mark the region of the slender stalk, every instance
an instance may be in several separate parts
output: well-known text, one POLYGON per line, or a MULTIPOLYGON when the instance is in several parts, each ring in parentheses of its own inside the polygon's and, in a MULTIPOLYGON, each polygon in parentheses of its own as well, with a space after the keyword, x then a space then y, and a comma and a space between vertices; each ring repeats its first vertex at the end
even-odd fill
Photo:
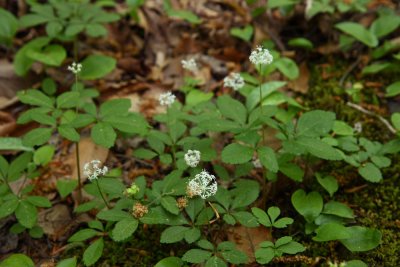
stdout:
MULTIPOLYGON (((264 77, 261 73, 262 80, 260 84, 259 85, 259 100, 260 115, 262 119, 264 115, 262 104, 262 99, 263 101, 262 94, 262 85, 264 82, 264 77)), ((264 128, 264 124, 262 124, 262 130, 261 128, 262 134, 262 141, 264 145, 265 143, 265 137, 264 128)), ((261 72, 262 70, 262 64, 259 65, 260 71, 261 72)))
POLYGON ((80 160, 79 147, 79 142, 77 142, 75 143, 76 147, 76 157, 77 167, 78 185, 78 202, 79 204, 82 200, 82 191, 81 174, 80 160))
POLYGON ((101 189, 99 185, 98 179, 95 179, 96 182, 95 182, 100 194, 103 201, 109 210, 111 208, 107 201, 106 200, 101 189))

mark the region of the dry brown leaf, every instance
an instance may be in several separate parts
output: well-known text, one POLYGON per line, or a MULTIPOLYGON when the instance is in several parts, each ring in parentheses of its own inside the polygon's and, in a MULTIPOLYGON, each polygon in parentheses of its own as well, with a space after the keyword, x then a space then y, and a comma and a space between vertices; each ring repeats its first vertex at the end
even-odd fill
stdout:
POLYGON ((48 209, 45 209, 39 212, 38 217, 38 225, 42 227, 45 234, 53 236, 54 240, 56 240, 65 233, 65 228, 67 228, 70 224, 72 220, 69 209, 66 205, 58 204, 48 209))
MULTIPOLYGON (((108 156, 109 150, 94 143, 91 138, 85 137, 80 140, 79 145, 80 167, 81 171, 82 183, 88 178, 83 176, 83 168, 84 164, 93 160, 99 160, 104 163, 108 156)), ((77 180, 78 170, 76 160, 76 147, 74 146, 73 150, 66 161, 71 167, 72 173, 72 178, 77 180)))
POLYGON ((16 125, 15 118, 8 113, 0 111, 0 136, 6 136, 13 132, 16 127, 16 125))
POLYGON ((236 243, 236 246, 239 250, 244 252, 249 258, 249 262, 251 263, 255 261, 254 255, 255 251, 259 248, 260 243, 267 240, 271 241, 272 237, 270 231, 266 228, 261 226, 256 228, 249 228, 242 226, 233 226, 228 229, 228 240, 232 242, 236 243))
POLYGON ((304 94, 308 92, 309 86, 310 72, 306 63, 307 62, 302 62, 304 63, 301 63, 299 68, 300 72, 299 77, 295 80, 289 82, 288 85, 289 88, 296 92, 299 92, 304 94))

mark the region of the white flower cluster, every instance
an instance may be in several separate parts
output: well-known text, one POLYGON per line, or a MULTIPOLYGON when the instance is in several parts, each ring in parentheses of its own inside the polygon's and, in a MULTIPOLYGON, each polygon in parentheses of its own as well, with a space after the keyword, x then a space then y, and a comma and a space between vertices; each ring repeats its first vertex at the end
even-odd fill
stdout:
POLYGON ((251 52, 249 59, 254 65, 256 65, 271 64, 273 60, 273 56, 270 54, 269 50, 264 48, 261 46, 257 46, 257 48, 251 52))
POLYGON ((257 168, 262 168, 262 164, 259 158, 254 158, 252 162, 254 167, 257 168))
POLYGON ((207 198, 216 194, 217 190, 217 182, 215 176, 208 173, 207 171, 203 170, 202 172, 194 176, 196 177, 190 181, 189 180, 188 186, 188 190, 189 196, 194 196, 198 195, 199 196, 203 199, 207 199, 207 198))
POLYGON ((186 154, 184 155, 184 159, 187 165, 193 168, 197 166, 198 165, 200 161, 201 155, 200 151, 196 150, 188 150, 186 154))
POLYGON ((84 175, 87 176, 90 181, 97 179, 98 179, 99 176, 104 175, 108 172, 108 170, 107 166, 105 166, 102 168, 100 167, 101 163, 101 161, 99 160, 93 160, 90 162, 85 164, 84 167, 84 175))
POLYGON ((198 67, 196 62, 195 59, 191 58, 187 60, 181 60, 181 63, 183 68, 192 72, 196 72, 198 71, 198 67))
POLYGON ((159 101, 160 105, 165 106, 169 106, 173 104, 176 98, 171 92, 167 92, 167 93, 160 94, 159 99, 159 101))
POLYGON ((243 77, 238 73, 232 72, 234 73, 230 73, 230 75, 224 78, 224 86, 227 87, 234 89, 235 91, 241 89, 245 84, 243 77))
POLYGON ((81 72, 82 68, 82 64, 74 62, 72 64, 68 66, 68 70, 75 74, 79 74, 77 73, 81 72))
POLYGON ((357 133, 361 133, 363 129, 362 124, 361 122, 356 122, 354 125, 353 130, 357 133))

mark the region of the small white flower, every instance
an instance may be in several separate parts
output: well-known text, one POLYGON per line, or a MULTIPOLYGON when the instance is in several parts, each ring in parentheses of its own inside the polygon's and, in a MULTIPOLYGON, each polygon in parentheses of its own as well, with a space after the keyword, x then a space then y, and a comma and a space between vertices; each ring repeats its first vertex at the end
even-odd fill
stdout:
POLYGON ((353 130, 357 133, 361 133, 362 131, 362 123, 360 122, 356 122, 354 125, 353 130))
POLYGON ((68 70, 75 74, 75 75, 79 73, 80 71, 81 73, 82 68, 82 64, 74 62, 72 64, 68 66, 68 70))
POLYGON ((261 46, 257 46, 257 48, 251 52, 251 54, 249 58, 251 62, 255 65, 271 64, 273 60, 273 56, 270 54, 269 50, 264 48, 261 46))
POLYGON ((98 177, 103 175, 104 177, 108 171, 107 165, 102 168, 100 167, 101 163, 101 161, 97 160, 92 160, 91 162, 87 163, 85 163, 83 172, 85 176, 87 176, 90 181, 97 179, 98 179, 98 177))
POLYGON ((224 78, 224 85, 225 87, 229 87, 235 90, 235 91, 240 89, 241 88, 245 85, 244 80, 239 73, 232 72, 234 73, 230 73, 230 75, 224 78))
POLYGON ((252 162, 254 167, 257 168, 262 168, 262 165, 260 159, 256 158, 255 160, 254 158, 252 162))
POLYGON ((191 58, 187 60, 181 60, 181 63, 183 68, 192 72, 196 72, 198 71, 198 67, 196 62, 195 59, 191 58))
POLYGON ((186 154, 184 155, 184 159, 187 165, 194 168, 195 167, 199 164, 201 155, 200 151, 196 150, 188 150, 186 154))
POLYGON ((217 182, 215 176, 208 173, 207 171, 203 170, 202 172, 194 176, 196 177, 188 183, 188 191, 192 197, 193 196, 197 195, 199 196, 203 199, 207 199, 207 198, 216 194, 217 190, 217 182))
POLYGON ((176 98, 171 92, 166 92, 168 93, 160 94, 159 99, 159 101, 160 105, 165 106, 169 106, 173 104, 176 98))

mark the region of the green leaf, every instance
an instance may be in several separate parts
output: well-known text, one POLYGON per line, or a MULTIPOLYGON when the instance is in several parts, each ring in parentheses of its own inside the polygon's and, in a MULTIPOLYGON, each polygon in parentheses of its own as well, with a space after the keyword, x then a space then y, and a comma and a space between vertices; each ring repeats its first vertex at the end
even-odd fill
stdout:
POLYGON ((24 146, 21 138, 9 137, 0 137, 0 150, 8 150, 33 151, 33 149, 32 147, 24 146))
POLYGON ((132 216, 127 212, 120 210, 113 209, 109 210, 104 210, 100 211, 97 215, 97 218, 102 220, 109 221, 119 221, 132 218, 132 216))
POLYGON ((186 242, 190 243, 188 244, 192 243, 196 241, 201 237, 201 233, 199 229, 194 227, 185 232, 184 239, 185 237, 186 242))
POLYGON ((101 78, 108 74, 115 69, 116 65, 116 61, 114 58, 106 56, 100 55, 90 55, 81 62, 82 66, 82 70, 79 74, 79 77, 84 80, 93 80, 101 78))
POLYGON ((382 174, 380 170, 373 164, 369 162, 366 162, 362 167, 358 168, 358 171, 361 176, 366 180, 370 182, 375 182, 373 183, 379 182, 383 179, 382 174))
POLYGON ((85 28, 88 35, 92 37, 98 37, 107 35, 107 30, 103 25, 96 23, 90 23, 92 24, 87 24, 85 28))
POLYGON ((38 90, 30 89, 28 90, 22 91, 17 94, 19 99, 22 103, 31 105, 35 106, 46 107, 52 109, 53 107, 54 101, 40 91, 38 90))
POLYGON ((242 225, 248 227, 255 227, 259 226, 258 221, 257 223, 257 218, 252 215, 251 213, 244 211, 240 211, 238 212, 232 213, 232 216, 242 225))
POLYGON ((35 206, 40 207, 44 207, 48 208, 52 206, 50 201, 45 197, 39 196, 29 196, 25 199, 35 206))
POLYGON ((325 214, 335 215, 341 217, 351 219, 355 218, 354 217, 353 210, 346 205, 342 203, 334 201, 329 201, 331 202, 326 203, 322 212, 325 214))
POLYGON ((190 230, 188 227, 180 226, 173 226, 166 228, 162 233, 160 238, 160 242, 163 243, 175 243, 180 241, 185 237, 185 233, 190 230))
POLYGON ((10 45, 12 44, 12 40, 18 29, 18 21, 14 15, 6 10, 2 8, 0 8, 0 43, 7 44, 5 45, 10 45))
POLYGON ((19 204, 19 201, 17 197, 15 196, 14 195, 11 199, 1 203, 0 208, 0 218, 3 218, 8 216, 14 212, 17 208, 19 204))
POLYGON ((91 137, 93 141, 97 144, 107 148, 109 148, 113 146, 115 142, 115 140, 117 136, 111 125, 107 123, 100 122, 96 124, 92 127, 91 133, 91 137))
POLYGON ((31 228, 36 224, 37 218, 37 211, 35 207, 29 202, 25 200, 21 200, 15 212, 15 214, 20 224, 27 228, 31 228))
POLYGON ((397 29, 400 25, 400 19, 397 14, 387 14, 381 16, 373 22, 370 28, 370 32, 378 38, 380 38, 389 34, 397 29))
POLYGON ((362 261, 360 260, 350 260, 352 261, 347 261, 346 263, 346 267, 368 267, 368 265, 362 261))
POLYGON ((248 262, 248 258, 246 254, 244 252, 237 250, 230 250, 226 251, 220 252, 225 260, 231 263, 236 264, 244 264, 248 262))
POLYGON ((56 187, 61 197, 63 198, 65 197, 74 191, 74 190, 78 185, 78 181, 74 179, 58 179, 56 185, 56 187))
POLYGON ((245 41, 250 41, 253 35, 254 31, 253 27, 250 25, 246 25, 244 28, 234 27, 230 29, 230 33, 231 35, 239 38, 245 41))
POLYGON ((274 173, 277 173, 279 169, 279 167, 275 152, 272 148, 268 147, 261 147, 256 151, 258 152, 258 156, 263 166, 268 170, 274 173))
POLYGON ((212 250, 214 249, 214 245, 210 242, 208 240, 202 239, 203 240, 199 240, 197 243, 197 246, 206 250, 212 250))
POLYGON ((278 228, 286 228, 288 225, 293 224, 294 220, 292 218, 286 217, 284 217, 279 219, 273 223, 273 227, 278 228))
POLYGON ((222 161, 226 163, 233 164, 239 164, 248 162, 252 159, 253 153, 253 149, 250 147, 235 143, 231 144, 230 144, 224 148, 221 155, 222 157, 222 161))
POLYGON ((137 220, 132 217, 130 218, 124 219, 116 223, 115 227, 112 231, 112 239, 117 242, 122 241, 130 237, 136 230, 138 226, 138 220, 137 220))
POLYGON ((234 183, 235 185, 235 189, 231 190, 230 191, 230 195, 234 197, 232 202, 231 203, 231 209, 235 209, 249 206, 252 203, 257 199, 260 191, 260 188, 259 183, 253 180, 247 180, 241 179, 234 183))
POLYGON ((391 66, 391 63, 387 62, 383 62, 385 63, 374 63, 363 68, 362 73, 363 75, 374 74, 378 73, 387 69, 391 66))
POLYGON ((307 49, 313 49, 313 43, 309 40, 305 38, 294 38, 290 40, 289 39, 288 45, 294 47, 299 47, 307 49))
POLYGON ((40 165, 44 166, 48 164, 51 160, 53 157, 55 151, 55 147, 51 145, 47 145, 41 147, 34 152, 33 160, 36 165, 40 165))
POLYGON ((323 176, 317 172, 316 175, 317 180, 322 187, 328 192, 331 197, 333 196, 333 195, 338 189, 339 188, 337 180, 332 176, 321 177, 323 176))
POLYGON ((305 247, 301 244, 295 241, 292 241, 288 243, 281 246, 279 246, 279 251, 280 249, 283 253, 290 254, 296 254, 305 251, 305 247))
POLYGON ((181 259, 177 257, 172 257, 172 256, 163 259, 156 263, 157 264, 153 267, 180 267, 184 264, 183 263, 181 259))
POLYGON ((212 256, 212 257, 208 259, 205 265, 205 267, 227 267, 227 264, 220 258, 216 256, 212 256))
POLYGON ((135 133, 137 132, 135 123, 137 122, 131 117, 124 117, 120 115, 116 115, 114 116, 107 116, 103 121, 108 123, 114 128, 119 130, 120 131, 128 133, 135 133))
POLYGON ((42 85, 41 85, 43 92, 44 92, 48 95, 54 95, 56 93, 57 89, 57 85, 55 81, 51 78, 46 78, 42 81, 42 85))
POLYGON ((350 238, 351 236, 346 227, 340 224, 336 223, 328 223, 321 226, 315 230, 316 236, 312 238, 314 241, 323 242, 334 240, 345 239, 350 238))
POLYGON ((157 153, 156 153, 151 150, 142 148, 137 148, 139 149, 135 149, 133 153, 133 156, 137 157, 141 159, 151 159, 157 156, 157 153))
MULTIPOLYGON (((396 130, 400 131, 400 113, 398 112, 393 114, 392 113, 391 120, 391 121, 393 125, 396 129, 396 130)), ((1 144, 0 146, 1 148, 1 144)))
POLYGON ((225 95, 218 97, 217 102, 218 109, 219 109, 223 116, 234 120, 241 124, 245 124, 247 115, 247 111, 243 104, 239 101, 234 99, 229 96, 225 95))
POLYGON ((77 259, 76 257, 72 257, 72 258, 65 259, 58 262, 56 267, 76 267, 77 265, 77 259))
POLYGON ((267 227, 271 227, 272 225, 272 223, 269 217, 266 212, 259 208, 255 207, 251 208, 252 213, 257 217, 258 221, 258 222, 267 227))
POLYGON ((7 258, 0 263, 0 267, 35 267, 35 265, 33 261, 27 256, 23 254, 13 254, 7 258))
POLYGON ((182 258, 182 260, 192 263, 200 263, 204 262, 209 259, 212 255, 212 253, 211 252, 200 249, 191 249, 185 253, 182 258))
MULTIPOLYGON (((279 81, 271 81, 273 82, 268 82, 261 85, 262 100, 268 96, 274 92, 275 92, 280 88, 287 84, 285 83, 287 82, 279 81)), ((254 109, 259 103, 260 101, 260 97, 259 88, 255 88, 257 89, 252 90, 250 94, 247 97, 246 102, 246 106, 249 111, 254 109)))
POLYGON ((12 161, 9 167, 8 174, 8 182, 11 182, 16 180, 20 178, 22 174, 22 173, 28 166, 32 159, 32 153, 30 152, 24 152, 24 153, 20 155, 15 159, 12 161))
MULTIPOLYGON (((382 156, 371 156, 371 160, 377 167, 382 168, 389 167, 391 163, 391 162, 390 158, 382 156)), ((399 114, 400 116, 400 113, 399 114)))
POLYGON ((34 62, 31 58, 27 56, 27 53, 31 50, 40 50, 41 48, 49 43, 51 39, 48 37, 39 37, 34 39, 26 44, 20 49, 18 51, 15 55, 13 63, 16 74, 22 76, 26 74, 34 62))
POLYGON ((400 81, 396 81, 398 82, 395 82, 389 85, 386 89, 386 95, 384 96, 388 97, 391 97, 396 96, 400 94, 400 81))
POLYGON ((164 0, 163 2, 163 6, 168 16, 171 17, 182 19, 183 19, 193 24, 197 24, 201 23, 201 19, 196 15, 192 12, 187 10, 177 10, 173 9, 171 4, 170 1, 171 0, 164 0))
POLYGON ((323 206, 323 200, 320 194, 319 193, 314 191, 308 194, 303 190, 299 189, 292 195, 291 200, 292 203, 297 212, 298 212, 303 216, 304 216, 307 221, 307 222, 311 222, 322 212, 323 206))
POLYGON ((350 236, 348 239, 340 239, 341 243, 348 249, 353 252, 359 252, 371 250, 375 248, 380 244, 382 236, 381 232, 379 230, 358 226, 353 226, 351 227, 347 227, 347 230, 350 236))
POLYGON ((360 24, 352 22, 343 22, 335 25, 335 27, 344 32, 350 35, 355 38, 359 41, 370 47, 376 47, 379 43, 377 38, 374 34, 367 30, 360 24))
POLYGON ((120 116, 124 116, 128 114, 129 110, 131 107, 131 101, 128 99, 121 98, 119 99, 115 99, 109 100, 103 103, 100 107, 100 114, 103 118, 107 116, 111 116, 115 115, 120 116))
POLYGON ((83 255, 83 261, 86 266, 90 266, 97 262, 98 260, 101 256, 103 251, 104 245, 104 243, 103 238, 99 238, 90 245, 85 251, 83 255))
POLYGON ((191 90, 187 95, 185 99, 186 105, 190 106, 193 105, 193 106, 203 102, 205 102, 209 100, 213 97, 213 93, 212 92, 206 93, 202 91, 193 89, 195 90, 191 90))
POLYGON ((68 240, 68 242, 79 242, 87 240, 91 238, 100 234, 99 232, 93 229, 82 229, 72 235, 68 240))
POLYGON ((76 107, 79 102, 80 98, 80 93, 76 91, 69 91, 71 92, 66 92, 58 96, 56 101, 57 105, 57 108, 62 108, 66 109, 67 108, 71 108, 76 107))
POLYGON ((284 74, 285 76, 291 80, 297 79, 299 76, 299 69, 297 66, 296 62, 289 58, 283 57, 285 58, 279 58, 278 60, 274 61, 274 64, 278 70, 284 74))
POLYGON ((303 114, 299 119, 297 125, 296 130, 297 136, 301 136, 316 137, 327 134, 333 127, 335 120, 335 113, 319 110, 315 110, 303 114))
POLYGON ((24 145, 33 147, 33 146, 37 145, 41 145, 47 142, 51 137, 53 130, 52 128, 36 128, 27 133, 23 138, 23 141, 22 141, 24 145))
POLYGON ((297 139, 295 143, 301 147, 302 147, 307 150, 310 154, 316 157, 328 160, 342 160, 342 157, 340 153, 334 148, 325 142, 318 139, 306 137, 302 137, 302 138, 297 139))
POLYGON ((26 53, 27 57, 28 57, 33 60, 36 61, 46 64, 50 66, 61 66, 61 65, 66 57, 66 50, 60 45, 48 45, 42 50, 28 50, 26 53))
POLYGON ((334 123, 333 127, 333 131, 338 135, 347 136, 352 136, 354 132, 353 128, 345 122, 343 121, 336 120, 334 123))
POLYGON ((64 126, 62 125, 58 127, 57 130, 61 136, 73 142, 79 142, 80 138, 80 134, 73 128, 68 126, 64 126))
POLYGON ((296 4, 299 1, 297 0, 269 0, 267 6, 268 4, 268 8, 270 9, 292 5, 296 4))
POLYGON ((275 255, 274 249, 270 247, 266 248, 263 248, 256 250, 255 255, 256 261, 261 264, 267 264, 270 262, 271 262, 275 255))
POLYGON ((169 212, 176 215, 179 214, 180 211, 177 205, 177 203, 174 197, 170 196, 165 196, 161 198, 161 203, 162 207, 166 209, 169 212))

